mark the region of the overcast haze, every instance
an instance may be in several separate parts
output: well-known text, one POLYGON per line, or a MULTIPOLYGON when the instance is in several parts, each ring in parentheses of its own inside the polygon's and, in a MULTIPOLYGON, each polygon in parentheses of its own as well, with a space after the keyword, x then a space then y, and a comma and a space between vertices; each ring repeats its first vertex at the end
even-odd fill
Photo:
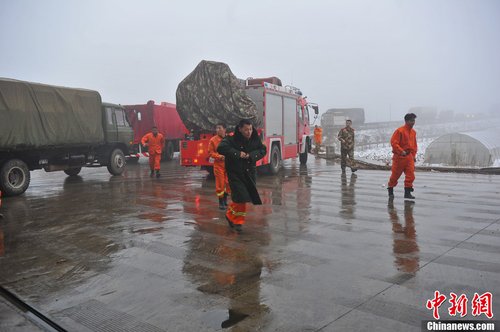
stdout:
POLYGON ((125 104, 144 103, 148 100, 175 102, 176 85, 203 59, 226 62, 239 78, 277 76, 285 83, 299 87, 310 100, 318 103, 322 111, 334 107, 365 107, 368 122, 399 119, 411 106, 432 106, 466 113, 500 111, 500 1, 493 0, 407 1, 276 1, 264 0, 242 1, 16 1, 0 0, 0 76, 43 83, 99 90, 104 101, 125 104))

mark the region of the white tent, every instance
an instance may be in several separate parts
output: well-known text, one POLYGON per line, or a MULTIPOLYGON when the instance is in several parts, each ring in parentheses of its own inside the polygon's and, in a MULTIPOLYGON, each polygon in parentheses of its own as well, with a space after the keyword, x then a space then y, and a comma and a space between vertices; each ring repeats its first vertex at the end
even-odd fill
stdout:
POLYGON ((424 163, 431 165, 436 165, 466 167, 486 167, 493 166, 496 162, 500 161, 500 131, 489 130, 463 133, 456 133, 446 134, 433 141, 427 148, 425 152, 424 163))

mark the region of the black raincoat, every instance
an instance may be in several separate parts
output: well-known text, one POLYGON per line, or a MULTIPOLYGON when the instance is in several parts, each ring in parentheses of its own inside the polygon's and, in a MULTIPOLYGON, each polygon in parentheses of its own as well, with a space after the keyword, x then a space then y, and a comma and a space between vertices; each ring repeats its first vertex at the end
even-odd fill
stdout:
POLYGON ((225 156, 225 166, 231 190, 231 197, 233 202, 240 203, 251 202, 256 205, 262 204, 261 200, 256 187, 256 162, 265 156, 267 151, 266 147, 261 141, 256 130, 252 130, 252 135, 249 140, 245 139, 236 126, 234 136, 227 136, 222 140, 217 149, 217 152, 225 156), (251 158, 245 159, 240 158, 241 151, 249 154, 251 158))

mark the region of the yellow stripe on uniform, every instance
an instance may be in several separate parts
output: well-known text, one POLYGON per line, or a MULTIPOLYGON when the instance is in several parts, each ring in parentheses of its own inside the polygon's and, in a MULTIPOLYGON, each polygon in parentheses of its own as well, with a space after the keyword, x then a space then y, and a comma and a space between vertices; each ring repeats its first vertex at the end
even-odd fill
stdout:
POLYGON ((233 211, 235 210, 231 207, 229 207, 230 212, 234 215, 237 216, 246 216, 247 213, 245 212, 239 212, 233 211))

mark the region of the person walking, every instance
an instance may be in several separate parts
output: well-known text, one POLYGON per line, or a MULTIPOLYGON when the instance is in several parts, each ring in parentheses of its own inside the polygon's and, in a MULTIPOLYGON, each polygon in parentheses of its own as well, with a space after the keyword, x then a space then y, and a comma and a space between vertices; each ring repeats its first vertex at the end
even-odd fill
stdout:
POLYGON ((321 148, 322 142, 323 132, 322 128, 316 125, 315 124, 314 133, 315 151, 317 155, 318 154, 321 148))
POLYGON ((265 156, 267 152, 267 148, 262 142, 252 124, 249 120, 243 119, 237 125, 233 136, 226 136, 220 143, 217 149, 218 153, 225 156, 225 166, 231 190, 232 203, 228 207, 226 213, 226 219, 230 227, 235 229, 238 233, 242 233, 242 226, 245 222, 246 212, 246 203, 250 202, 256 205, 261 205, 262 203, 256 187, 256 162, 265 156))
POLYGON ((158 132, 158 128, 156 126, 152 126, 152 131, 144 136, 141 141, 142 145, 148 147, 150 172, 150 177, 154 177, 155 171, 158 179, 160 176, 160 167, 161 155, 164 148, 165 143, 164 136, 158 132))
POLYGON ((341 167, 342 173, 346 173, 345 172, 346 167, 348 163, 353 173, 357 171, 356 164, 354 158, 355 133, 352 127, 352 122, 349 118, 346 122, 346 126, 339 131, 338 135, 338 139, 341 143, 341 167), (349 161, 347 161, 347 157, 349 157, 349 161))
POLYGON ((213 168, 215 177, 215 184, 216 194, 218 198, 219 202, 219 209, 224 210, 227 208, 227 198, 230 191, 227 174, 225 167, 225 156, 221 154, 217 153, 217 149, 220 143, 226 135, 226 125, 222 123, 216 124, 216 135, 210 139, 208 149, 208 151, 210 158, 214 159, 214 164, 213 168))
POLYGON ((409 113, 404 116, 405 125, 396 129, 391 138, 391 144, 393 153, 391 175, 388 184, 388 193, 389 197, 394 197, 393 189, 397 184, 399 179, 403 172, 405 173, 404 190, 404 198, 409 199, 416 199, 412 194, 413 190, 413 183, 415 179, 415 173, 414 175, 417 149, 416 131, 413 129, 415 122, 417 116, 413 113, 409 113))

